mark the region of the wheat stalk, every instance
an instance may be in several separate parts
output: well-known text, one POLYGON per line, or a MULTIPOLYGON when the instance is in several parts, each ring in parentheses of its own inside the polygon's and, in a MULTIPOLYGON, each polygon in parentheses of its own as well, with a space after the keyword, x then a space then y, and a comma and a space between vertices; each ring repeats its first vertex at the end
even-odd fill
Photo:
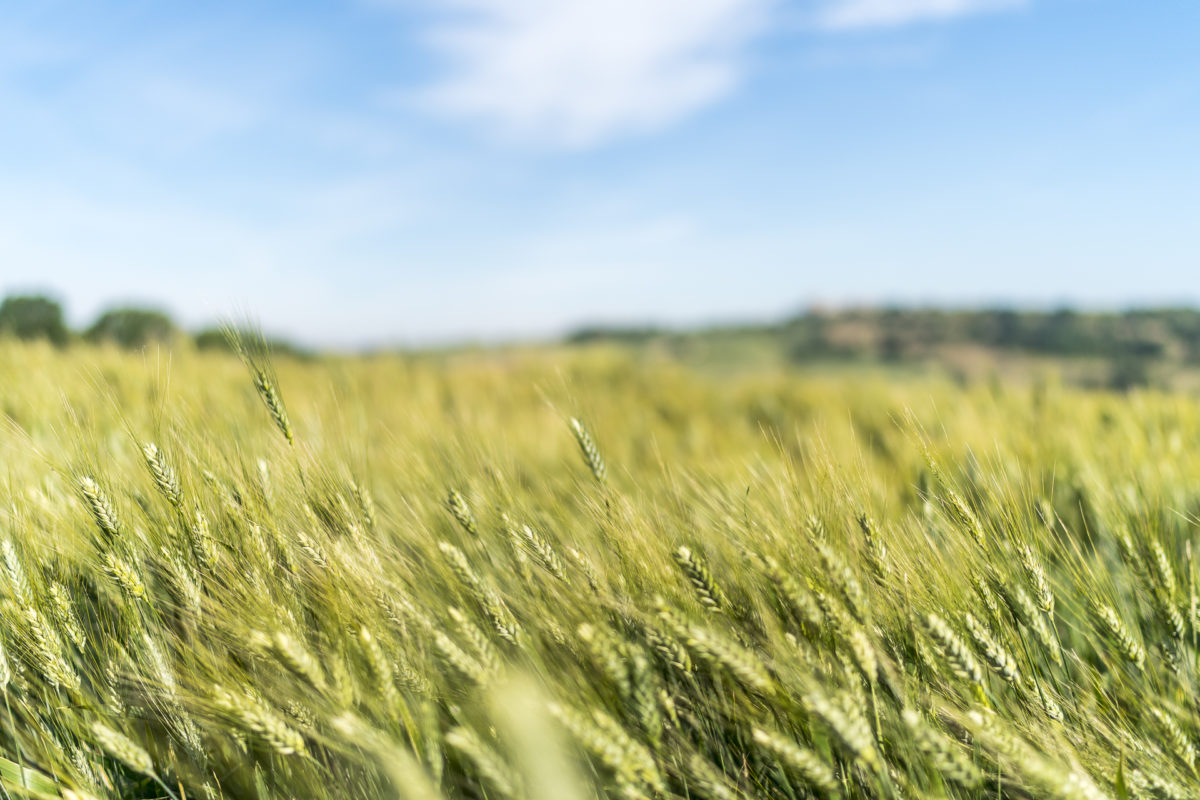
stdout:
POLYGON ((570 426, 578 444, 582 455, 593 476, 597 482, 603 484, 606 479, 606 467, 594 440, 581 421, 573 417, 570 421, 570 426))

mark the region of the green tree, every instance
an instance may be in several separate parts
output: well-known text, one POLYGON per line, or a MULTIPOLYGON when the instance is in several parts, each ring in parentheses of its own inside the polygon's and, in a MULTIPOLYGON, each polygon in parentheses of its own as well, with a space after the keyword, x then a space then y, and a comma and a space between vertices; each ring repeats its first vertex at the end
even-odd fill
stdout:
POLYGON ((1111 359, 1107 385, 1112 390, 1125 392, 1137 388, 1146 387, 1152 384, 1150 369, 1147 358, 1134 354, 1122 354, 1111 359))
POLYGON ((201 350, 220 350, 232 352, 233 347, 225 330, 221 328, 206 328, 194 334, 194 341, 197 348, 201 350))
POLYGON ((24 340, 44 338, 59 346, 65 345, 69 338, 69 332, 64 321, 62 308, 58 303, 44 296, 12 296, 5 299, 0 305, 0 335, 10 335, 24 340))
POLYGON ((177 330, 169 316, 159 310, 139 308, 120 308, 105 312, 86 333, 87 338, 94 342, 112 342, 122 347, 129 348, 141 347, 153 342, 168 342, 177 330))
MULTIPOLYGON (((218 350, 232 352, 234 347, 225 328, 206 328, 195 333, 193 338, 197 348, 201 350, 218 350)), ((282 338, 267 336, 262 339, 267 348, 274 356, 287 356, 300 359, 308 359, 313 357, 313 353, 307 349, 282 338)), ((241 331, 244 336, 256 336, 252 331, 241 331)))

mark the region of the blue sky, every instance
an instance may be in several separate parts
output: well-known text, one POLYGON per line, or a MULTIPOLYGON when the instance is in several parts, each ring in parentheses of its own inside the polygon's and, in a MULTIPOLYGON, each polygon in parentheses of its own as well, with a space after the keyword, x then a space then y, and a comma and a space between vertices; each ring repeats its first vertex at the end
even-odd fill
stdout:
POLYGON ((1120 305, 1200 302, 1200 9, 1194 0, 549 0, 326 0, 322 2, 206 2, 6 0, 0 7, 0 292, 46 288, 60 296, 76 324, 119 301, 156 302, 189 326, 247 312, 271 329, 312 343, 348 345, 548 335, 591 321, 687 323, 782 315, 811 304, 902 302, 1120 305))

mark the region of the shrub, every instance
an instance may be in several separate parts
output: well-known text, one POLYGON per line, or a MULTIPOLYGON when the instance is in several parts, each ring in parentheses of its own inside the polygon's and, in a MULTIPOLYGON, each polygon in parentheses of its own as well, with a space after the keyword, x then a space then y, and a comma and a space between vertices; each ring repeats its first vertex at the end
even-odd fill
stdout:
POLYGON ((69 333, 64 321, 62 308, 58 303, 44 296, 13 296, 5 299, 0 305, 0 335, 10 335, 20 339, 46 339, 59 346, 65 345, 69 338, 69 333))
POLYGON ((153 342, 167 343, 172 337, 176 329, 174 324, 168 315, 158 310, 137 308, 120 308, 105 312, 86 333, 87 338, 94 342, 112 342, 124 348, 139 348, 153 342))

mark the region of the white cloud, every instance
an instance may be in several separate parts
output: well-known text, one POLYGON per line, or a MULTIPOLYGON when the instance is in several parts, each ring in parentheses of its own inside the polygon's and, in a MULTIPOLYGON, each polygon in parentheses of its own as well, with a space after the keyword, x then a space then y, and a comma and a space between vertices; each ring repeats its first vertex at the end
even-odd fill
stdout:
MULTIPOLYGON (((660 129, 722 99, 736 89, 743 79, 748 46, 766 30, 782 0, 443 0, 433 4, 433 23, 426 40, 447 63, 447 72, 423 93, 422 100, 446 115, 479 121, 509 137, 576 148, 594 146, 619 137, 660 129)), ((832 32, 907 25, 1023 6, 1030 0, 806 0, 803 14, 816 28, 832 32)))
POLYGON ((1015 8, 1026 4, 1027 0, 833 0, 827 3, 819 15, 820 27, 835 30, 875 27, 894 27, 927 20, 943 20, 983 12, 1015 8))
POLYGON ((479 119, 509 135, 573 147, 591 146, 617 136, 660 128, 722 98, 737 86, 743 74, 743 48, 764 27, 771 0, 452 0, 453 11, 441 17, 429 37, 432 46, 451 63, 448 75, 429 89, 426 96, 435 108, 451 115, 479 119))

